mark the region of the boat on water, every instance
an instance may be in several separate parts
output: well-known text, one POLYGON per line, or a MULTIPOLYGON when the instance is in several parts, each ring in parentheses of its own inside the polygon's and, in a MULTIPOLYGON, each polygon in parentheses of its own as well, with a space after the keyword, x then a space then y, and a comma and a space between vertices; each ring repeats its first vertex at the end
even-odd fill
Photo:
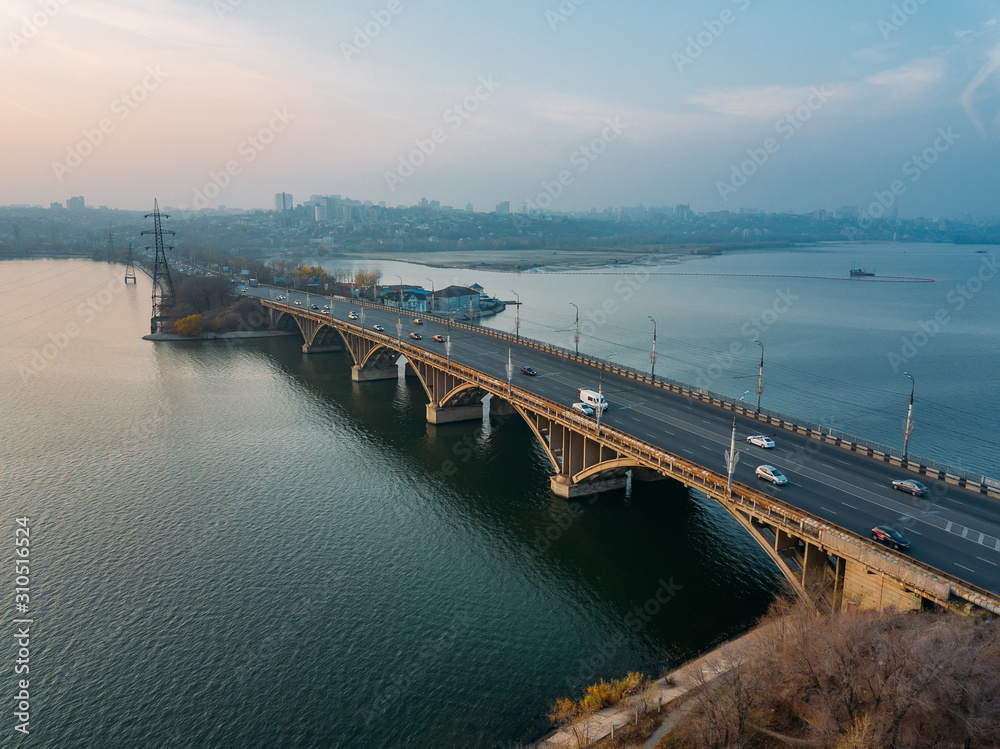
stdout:
POLYGON ((852 267, 850 270, 850 277, 871 277, 875 276, 875 273, 870 271, 866 271, 859 267, 858 268, 852 267))

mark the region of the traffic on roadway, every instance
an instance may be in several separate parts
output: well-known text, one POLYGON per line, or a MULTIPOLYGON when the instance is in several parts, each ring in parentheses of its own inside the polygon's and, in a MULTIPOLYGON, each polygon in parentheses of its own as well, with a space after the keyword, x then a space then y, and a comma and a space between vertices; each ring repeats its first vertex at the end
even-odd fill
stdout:
MULTIPOLYGON (((864 537, 875 538, 877 527, 886 527, 906 538, 909 548, 899 547, 909 556, 994 593, 1000 593, 1000 500, 925 477, 916 483, 909 471, 790 431, 769 429, 754 418, 739 416, 735 419, 739 457, 732 478, 864 537)), ((726 453, 732 440, 733 413, 692 398, 605 371, 602 378, 592 366, 514 342, 510 346, 512 385, 593 417, 593 407, 580 408, 580 389, 600 390, 608 404, 600 422, 723 475, 727 473, 726 453)), ((248 288, 248 294, 266 299, 288 296, 284 301, 317 315, 368 328, 443 355, 450 340, 450 359, 502 380, 507 380, 508 345, 497 338, 403 311, 365 307, 347 300, 267 287, 248 288)))

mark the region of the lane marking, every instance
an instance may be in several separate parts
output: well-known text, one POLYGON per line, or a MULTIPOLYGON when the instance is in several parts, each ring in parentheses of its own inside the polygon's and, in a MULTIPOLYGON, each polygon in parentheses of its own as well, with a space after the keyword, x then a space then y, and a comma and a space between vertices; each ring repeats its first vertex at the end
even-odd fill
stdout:
POLYGON ((981 557, 977 556, 976 558, 982 561, 992 565, 996 567, 1000 565, 1000 564, 981 557))
POLYGON ((852 509, 857 510, 858 510, 858 508, 845 502, 842 502, 843 505, 852 509))
POLYGON ((973 569, 956 562, 953 562, 954 565, 962 568, 968 571, 975 573, 977 571, 973 569))
POLYGON ((838 513, 837 512, 825 507, 821 506, 819 508, 833 515, 837 515, 838 513))

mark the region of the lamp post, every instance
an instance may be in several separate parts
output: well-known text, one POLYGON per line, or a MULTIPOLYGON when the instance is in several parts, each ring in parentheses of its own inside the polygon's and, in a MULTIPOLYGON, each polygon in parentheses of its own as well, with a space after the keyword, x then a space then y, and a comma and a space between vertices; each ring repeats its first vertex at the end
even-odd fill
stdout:
MULTIPOLYGON (((730 449, 726 452, 725 456, 727 463, 727 471, 728 475, 727 486, 727 496, 731 497, 732 493, 731 489, 733 472, 739 459, 739 455, 735 450, 735 439, 736 417, 735 406, 734 409, 730 449)), ((747 389, 739 399, 738 403, 743 401, 744 397, 751 392, 747 389)))
POLYGON ((432 288, 431 307, 431 311, 432 315, 434 313, 435 303, 434 305, 435 293, 434 282, 431 278, 426 278, 426 280, 430 281, 432 288))
POLYGON ((517 298, 516 309, 515 332, 515 337, 519 339, 519 315, 520 303, 519 294, 515 291, 511 289, 511 293, 515 294, 517 298))
POLYGON ((911 419, 913 407, 915 383, 914 378, 908 372, 904 372, 904 375, 911 380, 911 390, 908 409, 907 418, 904 431, 904 439, 903 460, 908 460, 908 443, 910 436, 912 425, 911 419))
POLYGON ((506 365, 506 369, 508 389, 508 396, 510 396, 512 391, 512 374, 513 370, 511 348, 511 341, 508 339, 508 360, 506 365))
POLYGON ((396 275, 397 279, 398 279, 400 284, 399 289, 399 306, 401 310, 403 306, 403 286, 402 279, 400 275, 396 275))
POLYGON ((651 316, 647 316, 653 323, 653 334, 651 354, 651 377, 655 377, 655 358, 656 330, 656 320, 651 316))
POLYGON ((753 339, 761 348, 761 354, 759 368, 759 374, 757 390, 757 403, 755 415, 760 413, 760 403, 763 387, 764 347, 762 342, 757 339, 753 339))
POLYGON ((579 328, 579 309, 576 303, 570 302, 569 304, 575 308, 576 312, 575 320, 574 337, 575 355, 578 356, 579 328))
MULTIPOLYGON (((596 409, 597 417, 596 425, 598 435, 600 435, 600 431, 601 417, 604 409, 603 404, 604 401, 602 388, 603 384, 603 363, 599 376, 598 401, 596 409)), ((617 352, 614 352, 603 358, 603 362, 607 362, 612 357, 617 355, 617 352)))

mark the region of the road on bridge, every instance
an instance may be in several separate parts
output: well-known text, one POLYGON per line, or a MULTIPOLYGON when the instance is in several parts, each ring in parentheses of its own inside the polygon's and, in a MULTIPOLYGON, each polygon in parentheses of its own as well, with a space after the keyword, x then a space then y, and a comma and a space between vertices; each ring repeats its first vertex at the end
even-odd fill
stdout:
MULTIPOLYGON (((1000 593, 1000 500, 911 473, 905 469, 738 415, 736 422, 737 449, 741 454, 733 479, 867 538, 874 525, 893 525, 912 541, 909 556, 994 593, 1000 593), (892 489, 891 480, 917 477, 931 489, 927 497, 914 497, 892 489), (757 465, 774 465, 788 477, 789 483, 779 487, 755 477, 757 465), (747 435, 770 435, 777 445, 769 450, 746 443, 747 435)), ((601 422, 722 475, 727 473, 724 451, 730 447, 733 413, 707 403, 605 371, 602 390, 610 405, 601 422)), ((387 335, 396 335, 398 321, 402 321, 403 341, 445 355, 445 344, 433 340, 432 335, 451 336, 451 360, 505 381, 507 377, 508 346, 498 338, 428 319, 415 326, 413 313, 365 307, 365 328, 382 325, 387 335), (421 333, 422 340, 408 339, 411 332, 421 333)), ((570 408, 580 388, 598 389, 599 370, 587 365, 514 342, 510 348, 513 371, 513 385, 570 408), (526 376, 519 371, 524 365, 535 368, 537 376, 526 376)), ((334 299, 333 317, 359 325, 360 320, 348 320, 348 312, 361 312, 361 306, 342 299, 334 299)), ((291 291, 287 302, 322 308, 331 298, 291 291)), ((265 299, 286 293, 282 289, 251 288, 248 293, 265 299)))

